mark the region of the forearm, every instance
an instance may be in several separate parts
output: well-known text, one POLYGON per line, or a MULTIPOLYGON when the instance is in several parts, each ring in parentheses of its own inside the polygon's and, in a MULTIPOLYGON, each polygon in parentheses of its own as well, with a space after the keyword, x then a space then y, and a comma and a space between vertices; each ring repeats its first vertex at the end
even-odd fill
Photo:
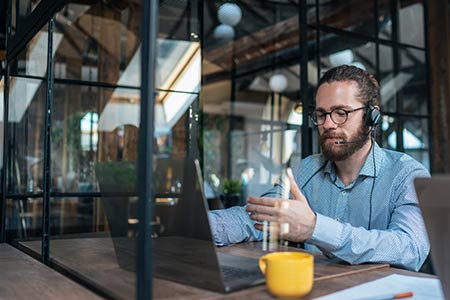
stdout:
POLYGON ((312 237, 307 242, 316 246, 326 254, 331 254, 351 264, 356 264, 369 262, 374 263, 388 263, 395 266, 417 271, 421 266, 429 253, 429 243, 426 237, 425 229, 422 223, 418 222, 405 230, 394 225, 391 229, 381 230, 368 230, 361 227, 354 227, 349 224, 341 223, 323 215, 318 214, 316 226, 312 237))
POLYGON ((262 233, 254 228, 254 223, 250 218, 244 207, 233 207, 225 210, 218 210, 210 211, 208 214, 211 226, 211 230, 215 244, 221 246, 237 243, 248 241, 256 241, 262 239, 262 233))

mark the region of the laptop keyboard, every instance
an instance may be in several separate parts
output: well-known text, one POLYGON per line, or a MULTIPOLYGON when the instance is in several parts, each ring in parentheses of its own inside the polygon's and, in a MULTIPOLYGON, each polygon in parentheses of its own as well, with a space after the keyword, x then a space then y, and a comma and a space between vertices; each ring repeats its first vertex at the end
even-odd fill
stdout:
POLYGON ((251 269, 244 269, 236 267, 228 266, 221 266, 223 275, 225 281, 229 281, 239 279, 253 277, 257 277, 261 276, 261 272, 259 270, 251 269))

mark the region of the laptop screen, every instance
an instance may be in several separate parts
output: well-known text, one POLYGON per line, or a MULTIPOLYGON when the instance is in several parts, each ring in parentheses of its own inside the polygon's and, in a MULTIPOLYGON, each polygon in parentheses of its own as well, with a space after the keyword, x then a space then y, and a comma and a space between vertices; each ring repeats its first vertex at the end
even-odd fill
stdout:
MULTIPOLYGON (((154 215, 152 224, 153 232, 153 261, 155 276, 187 284, 222 292, 226 291, 212 237, 207 213, 208 209, 201 185, 202 180, 198 161, 190 159, 182 160, 166 160, 156 162, 153 181, 155 188, 155 198, 152 202, 154 215)), ((121 267, 127 270, 134 271, 136 262, 135 239, 137 232, 130 230, 131 226, 129 221, 136 213, 137 197, 125 195, 121 197, 120 193, 102 197, 118 262, 121 267)), ((119 165, 100 165, 96 167, 100 190, 119 190, 121 179, 120 171, 124 166, 132 170, 131 162, 119 165)), ((133 187, 133 179, 128 180, 127 186, 133 187)))
POLYGON ((417 195, 431 245, 431 258, 434 269, 440 278, 442 286, 446 299, 450 299, 450 209, 450 176, 436 176, 431 178, 416 178, 414 183, 417 195))

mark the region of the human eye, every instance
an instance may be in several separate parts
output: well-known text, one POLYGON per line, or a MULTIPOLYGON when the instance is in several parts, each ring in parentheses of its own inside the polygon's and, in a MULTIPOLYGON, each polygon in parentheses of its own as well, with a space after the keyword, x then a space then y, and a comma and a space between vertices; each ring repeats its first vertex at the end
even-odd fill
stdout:
POLYGON ((334 115, 339 118, 343 118, 346 117, 347 113, 345 110, 341 109, 335 109, 334 111, 333 109, 333 113, 332 111, 333 115, 334 115))
POLYGON ((321 111, 315 111, 316 118, 322 120, 320 119, 324 119, 325 117, 325 113, 321 111))

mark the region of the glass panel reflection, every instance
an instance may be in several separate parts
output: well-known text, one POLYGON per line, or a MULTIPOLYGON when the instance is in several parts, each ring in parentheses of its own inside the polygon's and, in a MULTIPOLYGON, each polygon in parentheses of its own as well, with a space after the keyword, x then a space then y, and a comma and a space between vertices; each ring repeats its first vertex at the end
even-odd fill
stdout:
MULTIPOLYGON (((231 156, 232 175, 231 179, 238 180, 241 184, 239 192, 241 199, 239 205, 246 205, 246 196, 255 195, 261 195, 277 181, 288 161, 292 157, 298 155, 301 151, 301 142, 298 137, 296 129, 299 130, 295 126, 288 124, 282 126, 268 126, 261 125, 258 131, 247 130, 245 131, 235 130, 231 133, 232 147, 232 158, 231 156), (290 125, 294 129, 286 129, 290 125)), ((221 194, 225 193, 222 189, 221 194)), ((228 180, 225 177, 223 181, 228 180)))
POLYGON ((430 138, 428 128, 428 119, 422 118, 421 119, 417 118, 418 119, 409 119, 404 122, 403 136, 405 153, 407 153, 420 162, 430 171, 430 151, 429 142, 430 138))
POLYGON ((11 5, 11 18, 12 32, 13 34, 22 27, 24 27, 24 23, 26 23, 27 19, 36 8, 43 0, 21 0, 19 1, 10 1, 11 5))
POLYGON ((420 115, 428 114, 428 104, 426 100, 428 96, 427 87, 427 68, 426 66, 425 51, 403 47, 405 48, 400 48, 401 75, 409 79, 404 81, 403 86, 399 86, 398 89, 401 89, 403 106, 401 111, 408 113, 420 115))
POLYGON ((93 192, 97 190, 95 179, 95 162, 108 160, 113 161, 135 161, 137 156, 137 139, 139 120, 140 90, 134 89, 115 88, 116 89, 77 85, 55 84, 55 97, 52 133, 53 150, 52 155, 52 175, 55 179, 52 183, 52 187, 55 191, 70 192, 93 192))
MULTIPOLYGON (((423 1, 419 0, 413 1, 403 1, 398 1, 398 14, 395 16, 398 24, 397 32, 398 38, 397 42, 398 42, 419 47, 425 47, 424 22, 424 16, 423 1), (412 25, 415 30, 410 30, 412 25)), ((395 36, 393 32, 393 18, 391 8, 389 1, 381 1, 379 4, 379 38, 390 40, 394 40, 395 36)))
MULTIPOLYGON (((35 35, 27 45, 12 62, 11 71, 11 75, 18 75, 33 76, 37 77, 46 78, 47 76, 47 61, 48 39, 48 35, 47 24, 35 35)), ((54 35, 53 46, 57 47, 61 40, 61 35, 54 35)))
POLYGON ((319 5, 320 19, 320 24, 349 31, 364 34, 370 36, 374 36, 374 10, 373 1, 358 0, 349 2, 329 1, 319 5), (357 13, 350 13, 352 12, 359 12, 357 13))
POLYGON ((162 90, 181 91, 198 93, 200 88, 201 66, 200 44, 197 42, 182 41, 166 40, 159 40, 159 46, 157 64, 156 83, 156 87, 162 90))
POLYGON ((55 16, 55 36, 61 36, 61 44, 55 48, 55 77, 59 78, 92 81, 97 81, 115 84, 120 84, 129 73, 133 73, 133 77, 125 82, 131 86, 140 87, 140 77, 140 59, 139 54, 141 30, 141 5, 140 1, 133 1, 129 3, 117 5, 113 2, 104 5, 101 0, 88 3, 69 3, 55 16))
POLYGON ((365 40, 346 37, 330 33, 323 33, 320 40, 321 46, 321 51, 322 55, 321 60, 323 66, 321 70, 323 72, 330 68, 346 64, 355 66, 363 69, 372 74, 376 74, 376 44, 365 40))
POLYGON ((399 59, 399 65, 397 70, 393 64, 394 48, 380 45, 380 68, 381 98, 383 111, 393 112, 398 109, 402 109, 402 112, 407 112, 413 114, 426 114, 428 110, 426 101, 427 97, 427 90, 425 87, 427 83, 426 74, 425 51, 404 47, 398 47, 399 59), (399 96, 403 104, 401 108, 396 108, 399 96))
POLYGON ((10 136, 14 151, 8 154, 11 158, 11 168, 8 174, 8 180, 7 191, 10 193, 38 193, 42 191, 43 182, 44 134, 46 87, 45 81, 27 78, 15 77, 11 77, 10 81, 9 102, 9 114, 10 136))
MULTIPOLYGON (((55 47, 56 51, 55 60, 55 77, 67 79, 104 82, 129 87, 139 87, 141 78, 140 64, 141 54, 140 25, 141 4, 138 0, 127 4, 121 4, 120 7, 104 5, 99 1, 95 4, 69 3, 56 16, 56 29, 55 36, 60 37, 61 43, 55 47)), ((196 29, 196 21, 190 22, 186 15, 181 13, 180 19, 174 23, 174 16, 170 14, 196 8, 189 0, 187 3, 173 3, 173 7, 168 2, 161 6, 160 20, 161 30, 160 36, 163 37, 170 32, 170 37, 158 39, 156 87, 165 90, 192 92, 198 92, 200 81, 200 45, 198 41, 198 29, 196 29)))
MULTIPOLYGON (((429 140, 430 138, 428 128, 428 118, 402 118, 403 126, 401 139, 403 143, 402 146, 404 152, 410 155, 420 162, 430 170, 429 153, 429 140)), ((382 145, 386 148, 395 150, 399 149, 398 140, 398 123, 397 119, 391 116, 384 115, 382 119, 381 132, 382 145)))
MULTIPOLYGON (((14 199, 8 198, 6 202, 6 236, 9 241, 13 240, 18 241, 29 239, 35 240, 40 240, 40 236, 42 235, 42 198, 28 198, 16 198, 14 199)), ((37 253, 41 253, 41 249, 36 249, 37 253)), ((55 219, 51 217, 51 222, 55 221, 55 219)))
POLYGON ((398 126, 396 118, 392 116, 387 115, 383 115, 382 117, 381 130, 381 143, 382 147, 393 150, 397 150, 397 134, 398 126))
POLYGON ((298 46, 298 15, 299 5, 288 3, 264 2, 252 0, 239 6, 244 19, 234 26, 221 24, 217 18, 218 8, 224 3, 220 1, 205 2, 204 7, 204 45, 205 65, 202 75, 207 75, 220 71, 236 71, 238 75, 252 70, 271 69, 275 65, 285 61, 281 54, 288 55, 293 59, 299 54, 295 50, 298 46))
POLYGON ((379 80, 380 84, 381 102, 381 110, 388 112, 395 112, 397 109, 397 97, 396 93, 397 89, 396 86, 400 86, 403 82, 409 79, 409 77, 402 74, 395 75, 394 73, 393 54, 394 56, 392 47, 381 45, 379 47, 379 56, 380 62, 379 66, 380 70, 380 76, 379 80))

